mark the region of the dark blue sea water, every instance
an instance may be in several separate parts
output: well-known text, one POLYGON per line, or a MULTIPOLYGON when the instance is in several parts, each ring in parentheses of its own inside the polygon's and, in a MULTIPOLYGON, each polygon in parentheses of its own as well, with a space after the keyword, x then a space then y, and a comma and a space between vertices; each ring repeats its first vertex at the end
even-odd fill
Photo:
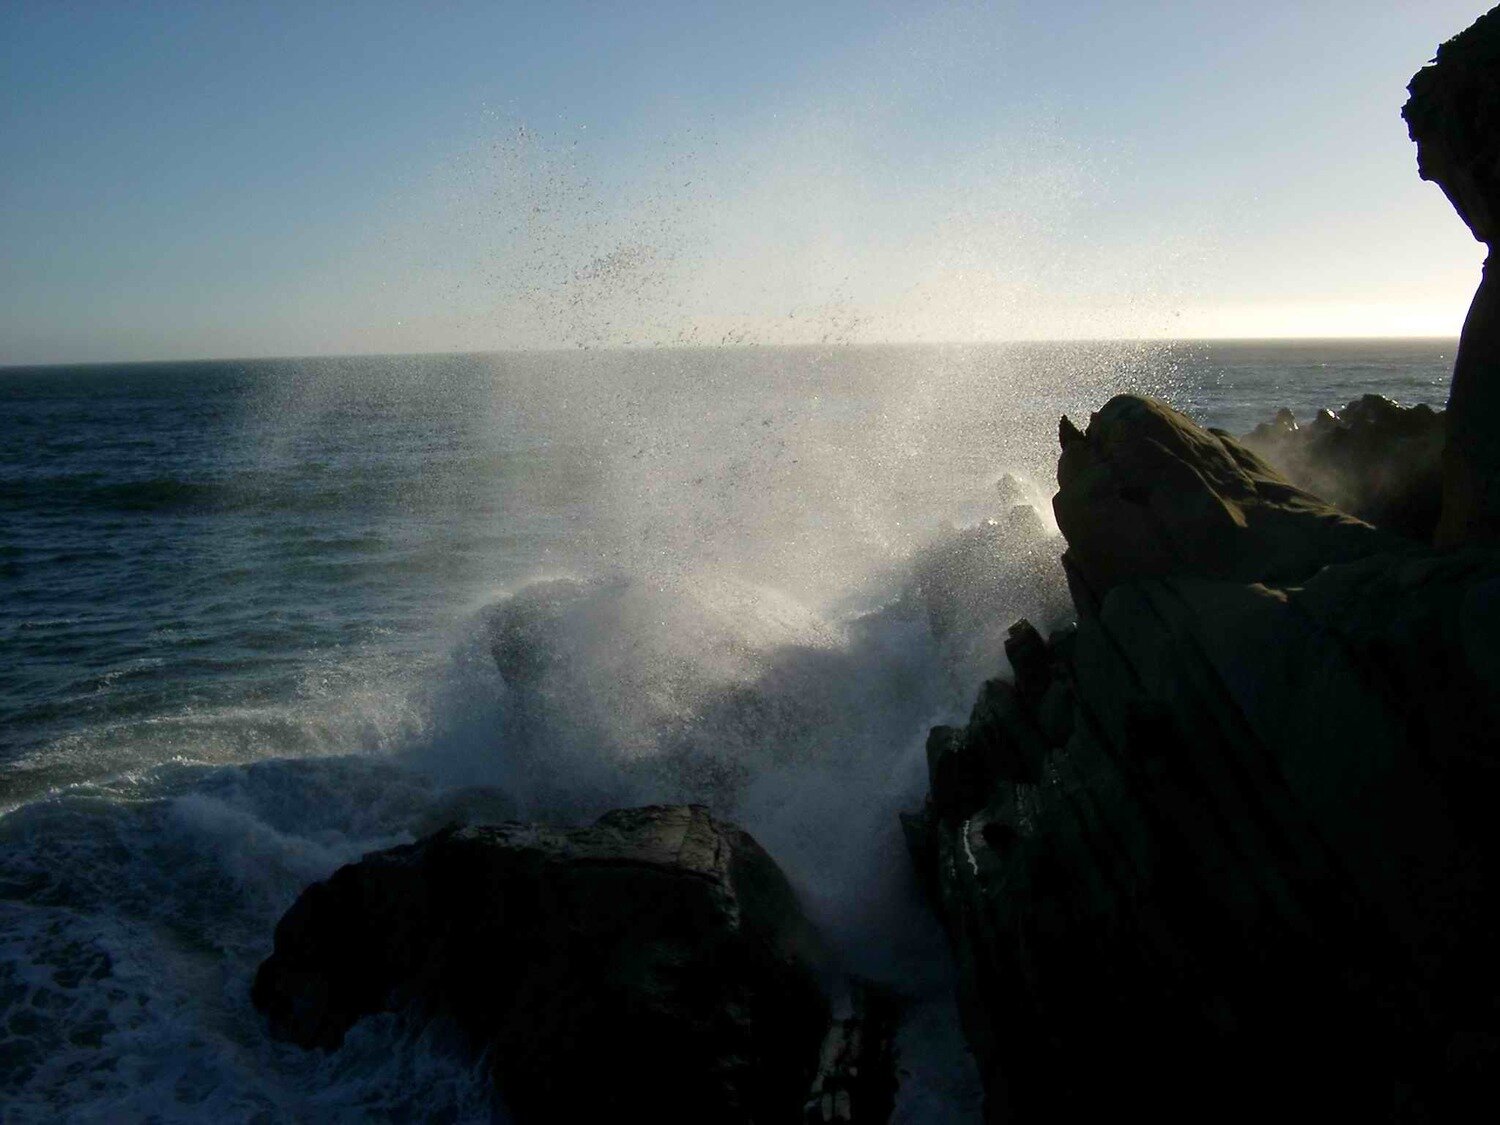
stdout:
POLYGON ((1442 405, 1452 341, 681 350, 153 364, 0 370, 0 1098, 6 1120, 485 1120, 492 1111, 470 1066, 394 1018, 372 1021, 329 1057, 268 1043, 245 995, 276 919, 303 885, 368 849, 408 839, 461 805, 572 820, 628 800, 706 799, 743 821, 787 868, 817 917, 863 968, 912 982, 931 999, 908 1029, 904 1120, 969 1120, 975 1096, 946 1004, 941 942, 913 902, 893 816, 920 801, 924 730, 965 710, 979 678, 1004 667, 992 637, 1016 616, 1056 614, 1060 597, 1053 550, 1004 550, 956 641, 910 607, 914 574, 953 530, 1006 510, 995 482, 1008 473, 1045 516, 1060 412, 1082 419, 1118 388, 1161 394, 1205 422, 1244 432, 1283 405, 1304 416, 1371 392, 1442 405), (503 675, 490 654, 495 608, 507 606, 511 651, 536 652, 503 675), (724 700, 755 699, 755 722, 724 700))

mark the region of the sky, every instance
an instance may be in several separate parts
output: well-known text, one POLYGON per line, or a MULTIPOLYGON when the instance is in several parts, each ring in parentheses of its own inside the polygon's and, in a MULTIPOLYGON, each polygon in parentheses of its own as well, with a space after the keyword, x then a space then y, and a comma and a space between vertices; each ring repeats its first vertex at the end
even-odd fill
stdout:
POLYGON ((1457 0, 1264 0, 1254 5, 1201 2, 708 2, 106 3, 0 0, 0 364, 568 347, 1036 339, 1457 335, 1484 256, 1435 186, 1420 182, 1400 111, 1409 77, 1486 6, 1457 0))

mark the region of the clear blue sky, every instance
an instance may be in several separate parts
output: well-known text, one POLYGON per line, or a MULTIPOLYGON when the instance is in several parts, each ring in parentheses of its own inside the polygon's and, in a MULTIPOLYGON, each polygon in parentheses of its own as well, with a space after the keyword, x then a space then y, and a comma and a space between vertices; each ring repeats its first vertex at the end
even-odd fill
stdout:
POLYGON ((1410 75, 1485 6, 1456 0, 1266 0, 1260 4, 1083 2, 943 3, 77 3, 5 0, 0 18, 0 363, 691 342, 1456 333, 1483 256, 1434 186, 1420 183, 1399 111, 1410 75))

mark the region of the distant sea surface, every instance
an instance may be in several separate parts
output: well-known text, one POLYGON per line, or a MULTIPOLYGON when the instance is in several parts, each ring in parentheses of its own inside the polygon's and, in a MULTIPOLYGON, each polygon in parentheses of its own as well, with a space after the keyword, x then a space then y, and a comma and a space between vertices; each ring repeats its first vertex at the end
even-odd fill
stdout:
MULTIPOLYGON (((1324 341, 664 350, 0 368, 0 1100, 7 1120, 258 1120, 487 1119, 489 1103, 476 1076, 415 1030, 379 1020, 330 1057, 269 1043, 244 997, 275 920, 302 886, 365 850, 411 838, 464 786, 497 786, 521 815, 590 815, 610 799, 695 798, 700 775, 671 767, 656 727, 704 732, 693 677, 753 683, 786 718, 782 754, 746 758, 730 806, 789 869, 821 923, 878 962, 906 901, 893 813, 920 800, 923 732, 966 709, 979 673, 942 667, 941 640, 900 607, 916 560, 936 542, 1025 496, 1046 519, 1060 412, 1082 421, 1117 389, 1156 393, 1208 424, 1243 433, 1285 405, 1303 419, 1368 393, 1442 406, 1454 341, 1324 341), (522 635, 551 656, 525 701, 489 660, 487 614, 509 603, 538 607, 522 635), (827 652, 827 681, 781 659, 791 650, 827 652), (859 847, 819 835, 818 818, 839 819, 841 837, 868 832, 859 847)), ((904 1094, 904 1120, 971 1120, 972 1076, 937 1063, 904 1094)), ((1041 614, 1035 583, 973 615, 1041 614)), ((936 1060, 953 1054, 941 999, 924 1040, 936 1060)))

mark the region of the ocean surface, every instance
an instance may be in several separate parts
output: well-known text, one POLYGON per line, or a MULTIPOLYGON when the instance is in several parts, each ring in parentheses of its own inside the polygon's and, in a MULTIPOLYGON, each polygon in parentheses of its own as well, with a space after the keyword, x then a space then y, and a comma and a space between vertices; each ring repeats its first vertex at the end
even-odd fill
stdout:
POLYGON ((1159 394, 1204 422, 1242 433, 1286 405, 1302 418, 1369 393, 1442 406, 1453 341, 1290 342, 699 349, 0 368, 0 1116, 6 1121, 489 1121, 494 1111, 478 1067, 448 1048, 442 1028, 409 1028, 394 1016, 364 1022, 337 1053, 311 1054, 267 1040, 247 991, 277 919, 305 885, 366 851, 409 840, 458 814, 582 821, 618 804, 700 799, 747 826, 782 864, 851 967, 899 983, 920 1000, 902 1036, 902 1121, 975 1121, 979 1094, 955 1024, 947 956, 911 885, 895 813, 921 804, 926 728, 963 717, 981 679, 1006 671, 998 637, 1020 615, 1047 627, 1067 612, 1048 509, 1060 412, 1079 422, 1119 389, 1159 394), (961 530, 1010 518, 1019 503, 1038 515, 976 555, 961 530))

